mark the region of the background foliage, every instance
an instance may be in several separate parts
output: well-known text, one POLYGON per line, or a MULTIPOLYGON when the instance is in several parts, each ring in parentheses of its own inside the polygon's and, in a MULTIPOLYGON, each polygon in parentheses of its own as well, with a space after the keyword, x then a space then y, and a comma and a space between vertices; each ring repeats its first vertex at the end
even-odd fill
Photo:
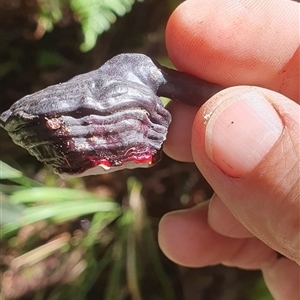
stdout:
MULTIPOLYGON (((156 234, 159 220, 164 213, 172 210, 190 207, 208 199, 213 192, 194 165, 175 162, 166 157, 155 167, 145 170, 126 170, 111 174, 63 181, 23 150, 12 143, 5 132, 1 130, 0 166, 1 202, 0 299, 106 299, 197 300, 201 299, 236 300, 267 300, 271 298, 264 285, 259 272, 249 272, 221 266, 193 269, 178 266, 169 261, 158 249, 156 234)), ((112 56, 122 52, 142 52, 165 63, 169 64, 164 44, 164 29, 169 16, 180 0, 68 0, 0 0, 1 10, 0 47, 1 111, 6 109, 19 98, 53 84, 67 80, 75 75, 95 69, 112 56)))
POLYGON ((84 37, 84 41, 81 45, 81 50, 86 51, 91 50, 95 45, 98 35, 109 29, 111 25, 117 20, 117 16, 121 17, 131 10, 133 3, 134 5, 135 0, 48 0, 39 0, 39 5, 40 9, 38 18, 37 19, 38 24, 47 31, 52 30, 54 24, 60 21, 63 17, 63 9, 67 7, 71 8, 76 18, 81 24, 84 37))

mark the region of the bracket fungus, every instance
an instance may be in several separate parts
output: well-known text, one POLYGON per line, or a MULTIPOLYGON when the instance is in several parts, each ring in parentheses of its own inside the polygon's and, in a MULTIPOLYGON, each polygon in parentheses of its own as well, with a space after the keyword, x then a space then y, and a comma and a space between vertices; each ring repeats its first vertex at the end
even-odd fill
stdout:
POLYGON ((215 93, 222 89, 220 86, 204 81, 184 73, 164 67, 143 54, 120 54, 109 60, 97 70, 77 76, 66 82, 50 86, 33 94, 25 96, 16 102, 0 116, 0 124, 8 133, 14 142, 26 149, 40 161, 52 166, 62 178, 83 176, 110 172, 125 168, 148 167, 153 165, 160 160, 162 146, 167 134, 168 128, 171 121, 171 115, 164 107, 159 95, 188 104, 199 106, 215 93))

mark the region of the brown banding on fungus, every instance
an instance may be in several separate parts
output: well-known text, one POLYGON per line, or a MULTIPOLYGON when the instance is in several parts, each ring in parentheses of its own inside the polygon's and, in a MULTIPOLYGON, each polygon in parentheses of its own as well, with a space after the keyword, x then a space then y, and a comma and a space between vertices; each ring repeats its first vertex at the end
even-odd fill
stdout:
POLYGON ((8 133, 15 143, 25 148, 40 161, 52 166, 61 177, 81 176, 105 173, 125 168, 148 167, 153 165, 160 160, 162 144, 166 138, 168 127, 171 121, 171 115, 164 107, 159 96, 163 96, 192 105, 199 106, 215 93, 223 88, 186 74, 161 66, 143 54, 121 54, 108 61, 97 70, 77 76, 67 82, 47 87, 40 91, 22 98, 12 105, 10 109, 2 113, 0 117, 0 124, 8 133))

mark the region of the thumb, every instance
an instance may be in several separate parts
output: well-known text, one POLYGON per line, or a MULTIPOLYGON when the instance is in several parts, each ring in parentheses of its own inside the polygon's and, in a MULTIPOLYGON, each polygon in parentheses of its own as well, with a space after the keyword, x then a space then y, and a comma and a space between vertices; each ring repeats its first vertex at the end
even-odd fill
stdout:
POLYGON ((235 217, 251 232, 275 250, 295 261, 299 264, 300 230, 299 220, 300 216, 299 177, 299 106, 289 99, 275 92, 257 87, 239 86, 227 89, 217 94, 201 107, 194 121, 192 133, 192 152, 195 162, 216 193, 235 217))

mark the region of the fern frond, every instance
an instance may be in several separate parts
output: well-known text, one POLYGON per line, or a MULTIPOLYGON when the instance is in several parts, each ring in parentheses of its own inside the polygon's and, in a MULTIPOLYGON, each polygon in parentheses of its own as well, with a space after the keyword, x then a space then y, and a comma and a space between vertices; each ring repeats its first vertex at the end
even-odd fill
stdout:
POLYGON ((81 24, 84 36, 84 41, 81 46, 81 51, 87 51, 91 49, 95 45, 98 35, 109 29, 111 25, 115 22, 118 16, 122 16, 131 10, 132 6, 136 0, 70 0, 70 6, 73 11, 78 17, 81 24))

